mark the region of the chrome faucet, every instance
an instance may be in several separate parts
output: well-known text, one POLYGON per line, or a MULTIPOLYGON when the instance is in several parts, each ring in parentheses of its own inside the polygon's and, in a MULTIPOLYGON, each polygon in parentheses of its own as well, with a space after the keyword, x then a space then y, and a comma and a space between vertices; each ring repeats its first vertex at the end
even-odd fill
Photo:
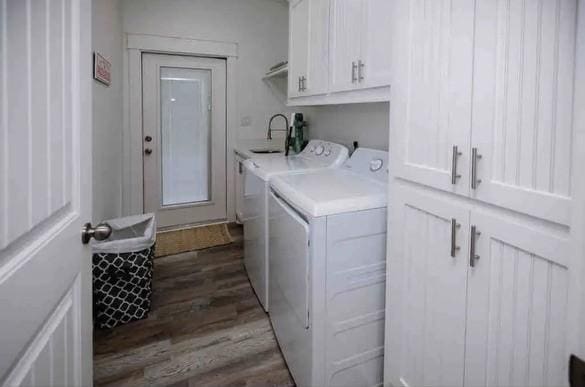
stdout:
POLYGON ((275 114, 270 118, 268 126, 267 136, 267 140, 272 140, 272 131, 281 131, 288 132, 289 128, 289 125, 288 120, 286 116, 282 114, 275 114), (272 125, 273 120, 278 117, 282 117, 285 121, 285 128, 283 129, 272 129, 271 125, 272 125))

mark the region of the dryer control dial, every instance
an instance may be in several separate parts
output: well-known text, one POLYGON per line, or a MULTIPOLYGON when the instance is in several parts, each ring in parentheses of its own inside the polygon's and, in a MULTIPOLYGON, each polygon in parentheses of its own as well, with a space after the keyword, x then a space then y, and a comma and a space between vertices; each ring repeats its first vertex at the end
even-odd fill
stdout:
POLYGON ((383 165, 383 160, 381 159, 374 159, 370 161, 370 171, 375 172, 381 169, 383 165))
POLYGON ((320 146, 317 146, 315 150, 315 154, 318 156, 322 155, 324 152, 324 146, 322 145, 318 145, 320 146))
POLYGON ((329 148, 325 150, 324 155, 325 156, 327 157, 331 155, 332 154, 332 150, 329 148))

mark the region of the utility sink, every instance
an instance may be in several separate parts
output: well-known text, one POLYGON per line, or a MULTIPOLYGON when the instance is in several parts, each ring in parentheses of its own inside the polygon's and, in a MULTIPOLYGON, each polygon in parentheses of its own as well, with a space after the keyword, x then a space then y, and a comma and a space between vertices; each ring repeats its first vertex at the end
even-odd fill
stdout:
POLYGON ((283 153, 283 151, 282 150, 272 149, 251 149, 250 152, 256 154, 270 154, 283 153))

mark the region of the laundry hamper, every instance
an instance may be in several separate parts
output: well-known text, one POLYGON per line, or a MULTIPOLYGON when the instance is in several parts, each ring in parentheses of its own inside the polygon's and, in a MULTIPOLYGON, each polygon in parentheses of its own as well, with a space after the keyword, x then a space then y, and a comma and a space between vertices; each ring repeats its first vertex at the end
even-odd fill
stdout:
POLYGON ((94 320, 95 325, 100 328, 110 328, 147 317, 151 306, 153 260, 156 238, 156 224, 154 214, 147 214, 115 219, 105 221, 112 229, 111 235, 103 241, 92 241, 92 256, 94 320))

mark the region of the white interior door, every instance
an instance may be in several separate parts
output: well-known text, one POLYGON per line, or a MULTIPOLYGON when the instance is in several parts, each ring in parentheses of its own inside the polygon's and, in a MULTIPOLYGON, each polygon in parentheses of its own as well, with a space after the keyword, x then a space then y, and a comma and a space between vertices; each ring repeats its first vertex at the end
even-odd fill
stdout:
POLYGON ((568 313, 570 306, 568 300, 569 283, 573 278, 569 275, 574 265, 571 259, 570 244, 566 235, 557 235, 549 229, 508 219, 497 213, 472 211, 471 222, 480 234, 475 239, 475 253, 479 258, 474 260, 474 266, 469 268, 468 279, 465 386, 563 386, 567 384, 569 351, 567 339, 576 336, 569 334, 568 313))
POLYGON ((469 194, 469 156, 471 109, 474 2, 466 0, 425 0, 419 1, 397 0, 392 2, 392 32, 390 37, 392 78, 391 86, 392 112, 390 116, 391 142, 394 147, 392 167, 393 175, 440 189, 464 195, 469 194), (454 153, 455 145, 460 155, 454 153))
POLYGON ((143 54, 143 119, 144 151, 144 202, 145 212, 156 212, 158 225, 164 227, 225 219, 227 214, 226 171, 226 60, 173 55, 143 54))
POLYGON ((472 192, 476 198, 524 213, 568 225, 570 220, 571 185, 573 133, 574 78, 577 31, 577 0, 532 1, 480 0, 477 4, 474 71, 473 114, 473 147, 477 148, 481 158, 477 162, 477 178, 482 180, 472 192))
POLYGON ((385 382, 397 386, 463 386, 464 368, 467 259, 469 214, 468 208, 456 201, 434 195, 421 189, 397 187, 392 192, 389 250, 387 265, 388 276, 387 283, 386 337, 385 382))
POLYGON ((81 245, 80 230, 83 223, 91 218, 91 2, 87 0, 0 0, 0 155, 0 384, 4 386, 87 386, 92 384, 91 261, 89 248, 81 245))

